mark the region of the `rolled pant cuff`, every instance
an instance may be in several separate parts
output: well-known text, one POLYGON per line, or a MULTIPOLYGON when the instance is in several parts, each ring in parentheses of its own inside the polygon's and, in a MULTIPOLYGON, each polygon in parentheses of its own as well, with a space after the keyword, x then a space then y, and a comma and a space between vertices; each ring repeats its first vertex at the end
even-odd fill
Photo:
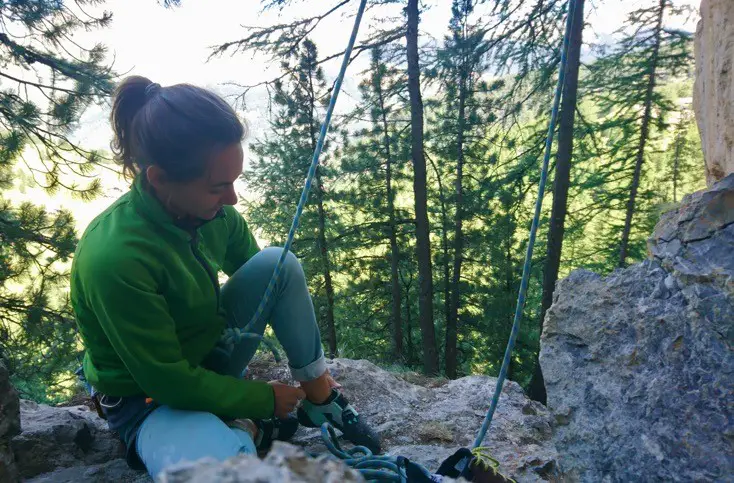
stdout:
POLYGON ((289 365, 293 379, 299 382, 304 382, 313 380, 319 377, 325 373, 327 368, 324 354, 322 353, 319 358, 304 367, 298 368, 289 365))

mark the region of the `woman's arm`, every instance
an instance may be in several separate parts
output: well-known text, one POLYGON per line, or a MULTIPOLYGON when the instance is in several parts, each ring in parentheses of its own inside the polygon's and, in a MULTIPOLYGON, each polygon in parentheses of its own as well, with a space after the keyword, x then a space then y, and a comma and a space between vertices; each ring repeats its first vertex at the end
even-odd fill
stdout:
POLYGON ((156 289, 157 285, 148 269, 134 260, 114 260, 114 255, 102 263, 88 264, 83 289, 86 301, 95 314, 115 350, 136 382, 148 396, 160 403, 181 409, 207 411, 225 417, 270 418, 274 411, 274 390, 264 382, 242 380, 190 365, 183 355, 165 299, 156 289))
POLYGON ((246 222, 240 213, 232 206, 224 206, 229 232, 229 237, 225 259, 222 269, 229 277, 248 260, 257 253, 260 249, 246 222))

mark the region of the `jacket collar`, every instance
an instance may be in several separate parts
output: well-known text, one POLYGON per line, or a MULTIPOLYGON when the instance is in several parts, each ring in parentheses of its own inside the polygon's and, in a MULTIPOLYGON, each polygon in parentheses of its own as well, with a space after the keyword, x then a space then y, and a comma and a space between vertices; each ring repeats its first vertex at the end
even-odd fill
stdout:
MULTIPOLYGON (((168 213, 160 202, 151 192, 147 186, 142 176, 138 175, 134 180, 131 192, 134 207, 140 215, 157 226, 179 239, 189 242, 200 227, 212 220, 205 221, 195 229, 188 229, 178 220, 168 213)), ((220 209, 214 219, 226 217, 223 209, 220 209)))

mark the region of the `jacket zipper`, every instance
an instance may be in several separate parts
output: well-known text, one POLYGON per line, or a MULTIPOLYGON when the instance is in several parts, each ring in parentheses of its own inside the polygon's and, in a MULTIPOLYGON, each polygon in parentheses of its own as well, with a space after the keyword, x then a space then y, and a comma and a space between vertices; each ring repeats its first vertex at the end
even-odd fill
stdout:
POLYGON ((197 247, 198 243, 199 236, 197 230, 194 234, 191 240, 190 246, 193 254, 196 259, 201 265, 209 277, 214 287, 216 296, 216 302, 217 312, 219 312, 220 304, 220 287, 218 281, 215 274, 211 271, 208 265, 199 251, 197 247))

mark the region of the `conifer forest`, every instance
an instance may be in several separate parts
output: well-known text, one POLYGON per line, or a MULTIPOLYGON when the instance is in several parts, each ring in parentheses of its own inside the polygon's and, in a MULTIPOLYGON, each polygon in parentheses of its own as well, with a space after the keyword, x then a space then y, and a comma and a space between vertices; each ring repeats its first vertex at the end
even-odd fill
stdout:
MULTIPOLYGON (((386 368, 452 378, 473 374, 498 375, 512 326, 556 84, 568 5, 568 0, 369 0, 345 83, 292 249, 304 266, 327 356, 367 359, 386 368), (424 16, 448 3, 439 36, 425 31, 424 16)), ((544 400, 542 376, 537 363, 543 316, 553 302, 554 283, 580 267, 605 275, 647 257, 646 241, 661 213, 674 207, 684 195, 705 187, 704 165, 692 103, 694 7, 680 0, 575 0, 563 92, 520 332, 508 373, 533 399, 544 400), (620 14, 613 35, 596 35, 593 13, 611 4, 620 14)), ((104 113, 98 122, 108 123, 110 94, 133 66, 115 63, 114 47, 94 39, 116 22, 117 8, 97 0, 0 0, 0 351, 23 398, 55 403, 71 397, 83 352, 69 300, 69 268, 81 231, 72 208, 48 201, 62 197, 90 203, 108 190, 100 174, 120 171, 109 149, 89 145, 79 133, 91 108, 104 113), (44 201, 11 194, 33 189, 44 193, 44 201)), ((258 8, 271 22, 217 15, 217 23, 233 23, 239 35, 207 47, 209 58, 190 61, 227 60, 241 69, 254 56, 273 68, 258 82, 242 81, 235 72, 220 86, 246 122, 255 109, 260 123, 247 137, 238 208, 263 246, 284 244, 316 144, 349 32, 330 37, 322 30, 337 21, 352 26, 357 0, 260 0, 258 8)), ((198 0, 146 1, 172 21, 198 0)), ((100 129, 110 138, 109 124, 100 129)))

